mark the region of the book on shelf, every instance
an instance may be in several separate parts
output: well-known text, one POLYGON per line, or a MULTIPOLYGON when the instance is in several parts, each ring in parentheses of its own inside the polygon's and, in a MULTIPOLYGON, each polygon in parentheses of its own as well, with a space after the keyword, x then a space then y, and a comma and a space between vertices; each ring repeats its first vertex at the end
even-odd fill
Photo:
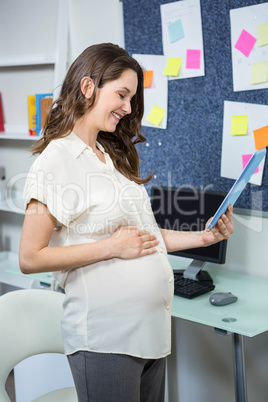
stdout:
POLYGON ((52 106, 53 100, 53 98, 51 97, 45 97, 40 99, 41 103, 40 105, 41 113, 41 130, 43 129, 48 113, 52 106))
POLYGON ((1 91, 0 93, 0 132, 3 132, 4 130, 4 118, 3 109, 2 102, 1 91))
POLYGON ((43 122, 44 122, 46 117, 45 113, 46 114, 47 113, 49 109, 46 108, 48 108, 48 104, 50 101, 50 106, 52 104, 53 96, 53 94, 52 93, 49 93, 45 94, 37 94, 35 95, 36 115, 36 134, 39 135, 40 135, 42 127, 41 124, 41 99, 49 99, 51 100, 43 103, 44 108, 43 113, 45 116, 44 118, 43 116, 43 122))
POLYGON ((36 136, 36 110, 35 99, 35 95, 28 95, 27 99, 28 105, 28 121, 29 135, 32 136, 36 136))

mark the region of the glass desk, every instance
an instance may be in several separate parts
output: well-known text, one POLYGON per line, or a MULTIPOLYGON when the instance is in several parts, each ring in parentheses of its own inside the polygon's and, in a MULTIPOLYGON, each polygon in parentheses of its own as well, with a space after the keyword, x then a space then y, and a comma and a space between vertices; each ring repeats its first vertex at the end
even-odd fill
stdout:
POLYGON ((53 279, 52 273, 48 272, 49 273, 32 274, 26 275, 21 272, 19 266, 18 254, 16 253, 6 251, 4 252, 0 252, 0 282, 17 287, 22 288, 26 288, 30 287, 32 282, 41 283, 45 286, 50 286, 53 279))
MULTIPOLYGON (((262 333, 268 330, 268 278, 258 277, 224 270, 223 267, 210 264, 206 264, 205 270, 209 272, 213 279, 215 287, 214 291, 190 300, 177 296, 174 297, 172 309, 172 316, 214 327, 217 333, 232 333, 236 395, 236 402, 247 402, 247 393, 245 377, 244 347, 243 340, 244 336, 252 337, 262 333), (217 292, 231 292, 238 297, 238 301, 226 306, 217 307, 210 304, 209 299, 210 295, 217 292)), ((182 259, 174 256, 168 256, 173 269, 181 269, 186 268, 185 263, 183 268, 182 259)))

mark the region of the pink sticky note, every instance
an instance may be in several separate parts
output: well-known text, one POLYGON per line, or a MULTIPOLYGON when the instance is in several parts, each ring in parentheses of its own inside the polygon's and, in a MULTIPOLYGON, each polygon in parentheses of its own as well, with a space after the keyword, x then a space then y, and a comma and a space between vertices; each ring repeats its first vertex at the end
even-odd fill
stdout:
POLYGON ((201 50, 187 49, 186 60, 186 68, 189 69, 200 69, 200 62, 201 54, 201 50))
POLYGON ((235 45, 235 48, 238 50, 247 57, 248 57, 256 41, 256 38, 251 35, 250 33, 243 29, 235 45))
MULTIPOLYGON (((244 154, 246 155, 242 155, 243 168, 243 170, 252 156, 252 154, 244 154)), ((254 173, 254 174, 259 172, 259 167, 257 167, 257 168, 254 173)))

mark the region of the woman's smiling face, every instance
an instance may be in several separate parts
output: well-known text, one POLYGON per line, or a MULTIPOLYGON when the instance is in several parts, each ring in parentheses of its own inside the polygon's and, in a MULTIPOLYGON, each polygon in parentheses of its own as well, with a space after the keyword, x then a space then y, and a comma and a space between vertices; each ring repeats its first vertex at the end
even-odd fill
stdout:
POLYGON ((91 123, 97 131, 114 132, 119 121, 126 115, 131 113, 131 101, 137 90, 138 80, 136 72, 130 69, 126 69, 118 79, 108 82, 101 88, 97 88, 96 98, 93 106, 89 111, 90 120, 92 117, 91 123))

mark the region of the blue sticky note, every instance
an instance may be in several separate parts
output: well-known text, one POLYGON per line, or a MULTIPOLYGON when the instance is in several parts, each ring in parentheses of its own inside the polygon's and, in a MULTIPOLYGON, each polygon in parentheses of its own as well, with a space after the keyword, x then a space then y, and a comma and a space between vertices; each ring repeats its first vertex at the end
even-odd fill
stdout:
POLYGON ((183 38, 184 38, 184 33, 182 23, 183 22, 179 19, 168 26, 170 43, 173 43, 183 38))

